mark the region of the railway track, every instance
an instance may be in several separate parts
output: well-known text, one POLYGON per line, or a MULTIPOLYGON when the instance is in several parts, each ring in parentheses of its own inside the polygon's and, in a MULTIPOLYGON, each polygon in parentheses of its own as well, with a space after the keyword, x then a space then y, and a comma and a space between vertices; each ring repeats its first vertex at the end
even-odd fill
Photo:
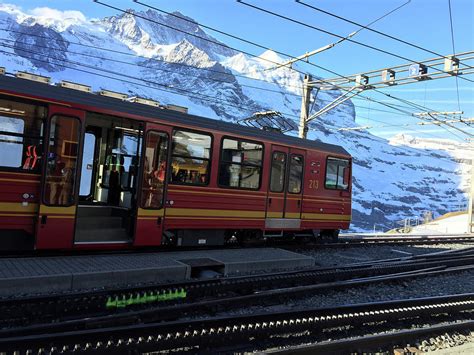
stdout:
POLYGON ((344 244, 346 243, 352 245, 363 244, 361 245, 380 244, 429 244, 452 243, 474 243, 474 235, 449 235, 445 236, 441 235, 440 236, 434 235, 404 235, 400 236, 396 235, 368 236, 346 235, 348 236, 340 236, 338 244, 344 244))
POLYGON ((0 336, 8 336, 14 334, 33 334, 46 329, 52 332, 67 329, 73 330, 84 329, 91 326, 91 318, 100 326, 125 322, 132 324, 143 322, 175 320, 185 314, 192 316, 201 316, 221 310, 258 304, 268 305, 278 303, 292 297, 313 294, 327 290, 350 288, 375 283, 380 283, 426 276, 460 272, 474 269, 474 248, 441 253, 434 253, 404 258, 391 259, 360 263, 336 268, 323 268, 261 275, 190 281, 182 283, 163 285, 152 285, 122 289, 76 293, 0 299, 0 336))
POLYGON ((377 352, 381 349, 391 352, 390 350, 397 347, 403 349, 409 344, 422 338, 439 336, 449 333, 474 329, 474 321, 469 320, 453 323, 433 325, 421 328, 404 329, 386 333, 349 338, 335 339, 328 341, 323 341, 307 345, 292 346, 281 349, 265 351, 265 353, 282 355, 289 354, 311 355, 314 354, 339 354, 337 353, 345 354, 355 352, 377 352))
POLYGON ((306 332, 313 334, 320 334, 325 330, 337 328, 359 328, 363 325, 391 326, 399 321, 415 323, 442 322, 448 319, 459 323, 458 327, 474 329, 474 322, 470 319, 474 310, 474 294, 465 294, 447 296, 341 306, 336 308, 319 308, 226 317, 216 317, 200 319, 188 319, 171 322, 153 322, 130 325, 117 323, 99 328, 53 332, 47 330, 41 334, 4 336, 0 338, 0 350, 8 354, 19 353, 37 354, 81 352, 93 354, 143 352, 166 350, 175 350, 195 352, 221 348, 229 350, 228 344, 232 344, 233 349, 247 346, 256 341, 265 341, 278 335, 287 337, 292 334, 306 332))
POLYGON ((337 242, 321 240, 306 242, 304 243, 298 240, 275 240, 271 239, 243 246, 233 243, 223 246, 189 247, 181 247, 165 246, 141 249, 102 251, 86 250, 78 251, 23 251, 13 252, 0 250, 0 258, 46 257, 82 255, 105 255, 142 253, 188 251, 203 250, 211 250, 236 249, 249 247, 254 248, 277 247, 292 249, 303 249, 332 248, 359 246, 394 245, 422 245, 464 243, 474 243, 474 235, 448 235, 444 236, 426 235, 416 235, 388 236, 384 235, 372 236, 366 236, 354 234, 340 236, 337 242))

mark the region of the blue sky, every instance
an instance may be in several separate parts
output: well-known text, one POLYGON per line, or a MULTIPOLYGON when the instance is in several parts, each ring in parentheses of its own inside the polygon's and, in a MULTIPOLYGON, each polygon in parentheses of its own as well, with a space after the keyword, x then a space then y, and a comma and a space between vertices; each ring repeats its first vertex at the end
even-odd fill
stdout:
MULTIPOLYGON (((142 0, 165 11, 178 11, 202 23, 256 42, 276 50, 297 56, 333 42, 335 38, 255 10, 231 0, 142 0)), ((448 0, 412 0, 409 4, 377 23, 373 28, 443 54, 452 54, 452 48, 448 0)), ((311 59, 315 63, 339 73, 347 75, 402 64, 403 60, 346 42, 311 59)), ((389 93, 439 111, 455 111, 458 107, 455 78, 449 78, 402 86, 385 90, 389 93)), ((368 23, 407 1, 404 0, 304 0, 308 3, 360 23, 368 23)), ((352 25, 307 8, 290 0, 245 0, 250 3, 344 36, 358 28, 352 25)), ((474 50, 474 0, 451 0, 456 52, 474 50)), ((16 4, 26 11, 39 7, 48 7, 60 10, 79 10, 88 18, 93 18, 114 15, 115 11, 88 0, 53 0, 47 1, 17 0, 4 2, 16 4)), ((355 99, 357 110, 357 122, 361 125, 379 126, 417 123, 416 118, 374 111, 385 107, 355 99)), ((434 55, 388 39, 367 31, 363 31, 353 39, 402 55, 413 60, 422 60, 434 57, 434 55)), ((459 79, 460 105, 465 117, 474 117, 474 83, 459 79)), ((439 127, 425 126, 410 132, 408 127, 402 129, 409 134, 418 135, 422 132, 427 132, 426 137, 457 138, 439 127)), ((209 31, 215 37, 232 46, 259 55, 263 50, 209 31)), ((147 8, 128 0, 103 0, 118 7, 142 10, 147 8)), ((398 132, 400 128, 379 127, 372 132, 387 138, 398 132)), ((334 76, 312 67, 300 66, 304 70, 311 70, 314 74, 326 77, 334 76)), ((380 95, 367 92, 363 94, 384 101, 380 95)), ((474 80, 474 74, 468 77, 474 80)), ((474 66, 474 60, 469 63, 474 66)), ((469 130, 474 135, 474 129, 469 130)))

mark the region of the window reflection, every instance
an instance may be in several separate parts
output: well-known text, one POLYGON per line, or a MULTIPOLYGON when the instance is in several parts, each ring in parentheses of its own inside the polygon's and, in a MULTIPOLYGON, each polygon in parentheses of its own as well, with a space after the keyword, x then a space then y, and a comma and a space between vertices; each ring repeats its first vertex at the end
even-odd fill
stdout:
POLYGON ((270 192, 283 192, 284 188, 285 175, 286 167, 286 154, 282 152, 274 152, 272 159, 271 175, 270 184, 270 192))
POLYGON ((207 185, 209 176, 209 162, 211 146, 211 137, 208 135, 179 130, 173 133, 173 144, 172 151, 171 172, 170 181, 174 183, 197 185, 207 185))
POLYGON ((145 151, 145 162, 143 175, 141 201, 141 206, 145 208, 162 208, 164 185, 166 176, 168 144, 168 135, 163 132, 150 131, 147 135, 145 151))
POLYGON ((346 190, 348 189, 348 181, 345 181, 344 175, 349 167, 349 161, 344 159, 328 158, 327 163, 326 172, 325 187, 329 189, 333 189, 346 190))
POLYGON ((290 172, 288 186, 288 192, 297 194, 301 193, 302 180, 303 174, 303 157, 299 155, 292 155, 290 161, 290 172))
POLYGON ((221 159, 219 173, 219 186, 252 189, 256 190, 260 188, 260 180, 262 161, 263 145, 256 143, 231 139, 224 139, 222 144, 221 159))
POLYGON ((54 116, 51 120, 45 184, 45 201, 47 204, 54 205, 68 206, 74 203, 74 192, 79 140, 80 127, 80 123, 78 119, 72 117, 58 116, 54 116))
POLYGON ((46 110, 43 106, 32 105, 4 99, 0 99, 0 166, 38 172, 42 155, 43 120, 46 116, 46 110))

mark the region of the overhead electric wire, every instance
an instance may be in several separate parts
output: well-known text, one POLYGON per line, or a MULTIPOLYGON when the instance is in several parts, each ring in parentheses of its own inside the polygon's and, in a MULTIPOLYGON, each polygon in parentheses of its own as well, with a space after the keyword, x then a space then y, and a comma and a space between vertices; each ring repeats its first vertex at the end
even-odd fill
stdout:
MULTIPOLYGON (((454 36, 453 23, 451 5, 451 0, 448 0, 449 12, 450 23, 451 35, 452 45, 453 53, 455 53, 455 47, 454 36)), ((455 79, 456 81, 457 96, 458 106, 458 110, 461 111, 460 104, 459 88, 458 81, 458 77, 457 75, 455 79)))
MULTIPOLYGON (((223 83, 232 84, 232 81, 221 80, 217 78, 203 78, 198 75, 194 75, 187 73, 183 73, 174 71, 169 69, 161 68, 156 68, 152 67, 142 64, 129 62, 116 59, 98 56, 89 53, 77 52, 67 49, 66 52, 69 53, 81 56, 103 60, 127 65, 167 72, 179 75, 195 77, 196 78, 200 78, 204 80, 219 82, 223 83)), ((292 96, 300 98, 302 96, 290 92, 284 93, 280 90, 274 90, 245 84, 239 83, 240 86, 270 92, 292 96)), ((49 46, 35 44, 35 47, 44 48, 55 51, 60 51, 64 52, 62 49, 56 48, 52 48, 49 46)), ((6 41, 10 42, 28 44, 27 42, 16 41, 0 37, 0 41, 6 41)), ((171 62, 165 61, 166 64, 171 66, 175 63, 171 62)), ((19 49, 20 51, 23 49, 19 49)))
MULTIPOLYGON (((229 103, 224 100, 215 97, 194 92, 189 90, 178 88, 160 83, 136 77, 122 73, 118 73, 113 71, 68 60, 49 56, 45 58, 50 58, 55 61, 68 63, 74 65, 87 68, 101 72, 106 72, 106 73, 118 76, 119 77, 113 77, 109 75, 106 75, 77 68, 73 66, 69 66, 55 63, 55 65, 69 69, 83 72, 94 75, 132 84, 156 90, 163 91, 182 96, 186 93, 186 97, 195 99, 223 104, 223 106, 239 108, 247 111, 251 111, 248 106, 237 105, 229 103), (139 83, 128 80, 123 80, 121 77, 148 83, 150 83, 152 86, 139 83), (194 95, 188 95, 189 93, 194 95)), ((26 50, 22 49, 22 51, 31 53, 43 55, 43 53, 26 50)), ((283 115, 288 116, 292 116, 298 118, 299 116, 289 113, 282 112, 283 115)), ((34 58, 38 61, 51 64, 49 61, 42 59, 34 58)), ((13 49, 14 47, 2 44, 0 44, 1 47, 9 48, 13 49)), ((0 51, 5 54, 13 55, 13 53, 4 51, 0 51)))
MULTIPOLYGON (((344 37, 335 33, 309 24, 275 12, 263 8, 246 2, 242 0, 237 0, 237 2, 249 7, 253 8, 257 10, 271 15, 300 25, 338 38, 344 38, 344 37)), ((418 62, 411 59, 397 54, 374 46, 361 42, 348 38, 347 37, 347 41, 373 50, 405 60, 409 62, 418 62)), ((474 80, 469 79, 461 76, 461 79, 474 83, 474 80)), ((437 69, 431 66, 425 65, 430 68, 437 69)))
MULTIPOLYGON (((102 2, 98 0, 94 0, 94 2, 112 9, 138 17, 156 24, 161 25, 165 27, 170 28, 176 31, 188 34, 201 39, 233 50, 255 57, 259 58, 259 57, 250 53, 234 48, 228 46, 220 42, 214 41, 204 37, 198 36, 189 32, 181 30, 176 28, 159 22, 137 14, 130 11, 121 9, 116 7, 102 2)), ((318 65, 313 64, 314 66, 326 71, 330 72, 336 75, 340 76, 340 75, 328 69, 318 65)), ((386 106, 392 108, 391 106, 384 104, 386 106)), ((300 73, 300 71, 296 71, 300 73)))
MULTIPOLYGON (((169 15, 167 16, 172 16, 179 19, 196 25, 200 27, 208 29, 215 32, 243 42, 265 50, 271 50, 278 54, 286 56, 291 58, 292 56, 287 54, 270 48, 260 44, 229 33, 204 24, 200 23, 188 18, 176 15, 177 14, 166 11, 145 3, 138 0, 132 0, 136 3, 154 10, 169 15)), ((236 50, 239 51, 241 50, 236 50)))
MULTIPOLYGON (((396 112, 380 109, 375 108, 371 107, 370 109, 374 111, 382 112, 384 113, 388 113, 396 115, 406 116, 406 115, 402 113, 396 112)), ((353 103, 355 108, 364 109, 368 109, 368 107, 364 106, 357 105, 353 103)), ((356 97, 352 98, 354 99, 358 98, 356 97)), ((362 100, 364 99, 359 99, 362 100)))
MULTIPOLYGON (((64 40, 57 40, 55 41, 65 42, 77 45, 104 51, 109 51, 107 49, 95 46, 78 43, 64 40)), ((100 59, 113 61, 121 63, 122 61, 109 58, 94 56, 91 54, 84 54, 79 52, 75 52, 68 49, 67 52, 70 53, 82 55, 90 57, 94 57, 100 59)), ((121 54, 147 59, 151 59, 153 58, 149 58, 132 54, 128 52, 117 51, 115 50, 109 50, 113 53, 121 54)), ((17 33, 34 37, 42 38, 46 38, 46 36, 43 36, 24 32, 14 31, 17 33)), ((160 59, 153 59, 171 65, 177 64, 178 65, 184 65, 181 63, 177 63, 159 60, 160 59)), ((46 48, 52 50, 58 50, 47 46, 43 46, 35 44, 36 47, 42 48, 46 48)), ((185 65, 185 66, 197 69, 205 69, 193 66, 185 65)), ((406 115, 406 113, 401 113, 393 112, 393 114, 406 115)), ((301 97, 295 94, 289 93, 284 94, 301 97)), ((321 100, 320 98, 319 102, 328 102, 331 100, 321 100)), ((7 41, 12 42, 12 40, 6 39, 1 39, 7 41)), ((98 70, 101 68, 95 67, 93 68, 98 70)), ((358 95, 362 98, 366 98, 362 95, 358 95)), ((273 83, 273 82, 264 81, 264 82, 273 83)), ((377 100, 373 100, 373 101, 378 103, 377 100)), ((1 32, 5 29, 0 29, 1 32)), ((297 117, 296 114, 292 116, 297 117)), ((115 75, 121 75, 116 73, 115 75)), ((393 106, 397 106, 395 103, 393 106)), ((122 62, 127 63, 129 62, 122 62)), ((338 75, 337 73, 334 74, 338 75)))
MULTIPOLYGON (((473 137, 474 135, 469 132, 466 131, 454 126, 449 123, 439 119, 440 118, 436 118, 429 114, 429 116, 447 126, 449 126, 447 127, 444 127, 447 131, 453 134, 455 134, 448 129, 448 128, 449 127, 451 128, 461 132, 461 133, 465 134, 470 137, 473 137)), ((426 110, 424 106, 417 104, 401 98, 397 98, 397 100, 401 100, 401 101, 413 106, 415 108, 426 110)), ((383 94, 389 97, 393 97, 389 94, 385 93, 381 91, 376 91, 383 94)), ((423 118, 424 117, 418 117, 418 118, 428 122, 431 122, 431 120, 423 118)), ((428 109, 427 111, 434 111, 429 109, 428 109)))
MULTIPOLYGON (((390 125, 383 121, 371 118, 360 116, 355 117, 359 117, 366 120, 375 122, 380 123, 386 124, 384 127, 394 127, 392 128, 400 127, 413 126, 411 125, 419 126, 416 124, 410 124, 390 125)), ((407 130, 431 136, 435 138, 439 138, 444 139, 446 138, 438 135, 434 135, 433 133, 427 133, 430 131, 423 131, 412 128, 407 130)), ((463 139, 462 137, 452 132, 449 132, 458 138, 463 139)), ((381 126, 377 127, 370 127, 370 129, 375 128, 381 128, 384 126, 381 126)), ((437 127, 441 126, 436 124, 437 127)))
MULTIPOLYGON (((194 94, 196 93, 188 90, 172 87, 155 87, 158 86, 164 86, 163 84, 127 75, 109 70, 106 70, 99 67, 87 65, 80 63, 55 57, 49 56, 49 58, 56 62, 61 62, 53 64, 61 67, 89 74, 110 79, 121 82, 125 82, 134 85, 156 90, 167 92, 178 95, 184 95, 183 92, 186 92, 186 97, 193 98, 205 101, 224 103, 223 106, 232 107, 243 109, 248 109, 248 107, 244 106, 225 103, 225 101, 206 95, 208 97, 203 97, 203 95, 189 95, 189 93, 194 94), (123 79, 120 77, 126 77, 129 79, 147 82, 152 85, 146 85, 139 82, 123 79), (85 67, 93 70, 95 72, 78 68, 77 66, 85 67), (99 72, 105 72, 114 76, 102 74, 99 72), (74 65, 74 66, 65 65, 64 62, 74 65)), ((43 54, 41 53, 22 49, 22 51, 33 54, 43 54)), ((51 64, 49 60, 34 58, 38 61, 51 64)), ((286 116, 291 116, 297 118, 299 116, 289 113, 282 113, 286 116)), ((7 48, 14 49, 14 47, 3 44, 0 43, 0 45, 7 48)), ((13 53, 0 50, 0 52, 9 55, 13 55, 13 53)), ((390 104, 380 103, 389 107, 393 107, 390 104)), ((410 116, 411 112, 402 111, 410 116)), ((394 110, 401 110, 393 106, 394 110)))
MULTIPOLYGON (((180 89, 176 90, 183 91, 189 93, 200 95, 200 97, 195 96, 190 98, 197 98, 206 101, 217 101, 217 99, 208 95, 204 95, 210 99, 204 99, 200 93, 196 93, 188 90, 180 89)), ((386 106, 392 109, 400 111, 400 110, 388 104, 382 103, 376 100, 372 99, 370 100, 386 106)), ((171 90, 157 89, 159 90, 165 91, 180 95, 175 90, 171 90)), ((238 106, 229 104, 225 106, 230 106, 239 108, 243 108, 242 106, 238 106)), ((154 85, 165 86, 159 83, 149 81, 154 85)), ((103 69, 96 67, 91 67, 95 70, 103 71, 103 69)), ((299 117, 293 114, 283 113, 288 116, 299 117)), ((118 9, 119 11, 123 11, 129 13, 134 16, 137 15, 123 10, 118 9)), ((133 77, 131 79, 138 80, 143 80, 139 78, 133 77)), ((156 89, 158 88, 142 85, 148 88, 152 88, 156 89)), ((112 72, 115 75, 121 75, 123 74, 112 72)), ((122 52, 124 54, 130 55, 130 53, 122 52)), ((72 63, 76 65, 82 65, 79 63, 72 63)), ((411 115, 411 113, 406 113, 406 111, 401 111, 407 114, 411 115)), ((179 63, 168 62, 171 64, 177 64, 179 63)), ((244 76, 245 78, 250 79, 255 79, 251 78, 244 76)), ((136 85, 140 85, 141 84, 136 83, 132 83, 136 85)), ((98 49, 100 47, 88 46, 93 47, 98 49)), ((99 75, 101 74, 90 73, 95 75, 99 75)), ((200 68, 192 67, 198 69, 203 69, 205 68, 200 68)), ((151 59, 152 58, 143 57, 147 59, 151 59)), ((77 68, 69 68, 75 70, 77 68)), ((334 72, 333 73, 340 76, 340 75, 334 72)), ((321 67, 322 69, 327 70, 327 69, 321 67)), ((220 46, 224 44, 219 43, 220 46)), ((120 79, 112 78, 116 80, 120 79)), ((55 59, 58 60, 63 60, 61 59, 55 59)), ((222 102, 219 100, 220 104, 222 102)), ((266 82, 268 81, 262 80, 266 82)), ((107 4, 104 5, 108 6, 107 4)), ((68 41, 63 41, 66 42, 68 41)), ((77 44, 80 45, 82 44, 77 44)), ((223 72, 218 72, 221 73, 223 72)))
MULTIPOLYGON (((246 51, 235 48, 215 40, 200 36, 194 33, 185 31, 175 27, 160 22, 130 11, 131 10, 125 10, 109 4, 102 2, 99 0, 92 0, 96 3, 101 5, 121 12, 126 13, 131 15, 162 26, 176 31, 181 32, 194 37, 214 44, 237 52, 245 54, 252 57, 258 58, 273 64, 280 64, 280 63, 270 60, 266 58, 262 58, 259 56, 246 51)), ((305 74, 305 73, 295 69, 292 69, 301 74, 305 74)))
MULTIPOLYGON (((301 5, 305 6, 314 10, 330 16, 341 20, 355 25, 388 38, 413 47, 435 55, 437 56, 444 57, 445 55, 436 52, 431 50, 399 38, 383 32, 375 29, 370 28, 364 25, 343 17, 335 14, 328 11, 312 5, 306 3, 300 0, 295 0, 295 2, 301 5)), ((401 5, 394 10, 396 10, 406 5, 412 1, 408 0, 407 2, 401 5)), ((454 45, 453 47, 453 54, 455 54, 454 45)), ((472 68, 471 66, 467 66, 468 68, 472 68)))
MULTIPOLYGON (((98 0, 92 0, 99 4, 113 9, 145 20, 174 30, 183 33, 196 37, 203 40, 225 48, 229 48, 235 51, 257 58, 261 60, 265 60, 271 63, 276 64, 281 64, 267 59, 251 53, 235 48, 228 46, 223 43, 206 38, 168 25, 162 23, 152 19, 139 15, 128 10, 121 9, 111 5, 102 2, 98 0)), ((293 59, 295 58, 294 56, 289 54, 278 51, 273 50, 267 47, 262 45, 258 45, 259 47, 271 50, 275 52, 283 55, 293 59)), ((332 72, 331 71, 319 65, 309 62, 305 62, 312 66, 328 72, 332 72)), ((174 16, 196 24, 198 23, 180 17, 176 15, 172 14, 174 16)), ((291 69, 301 74, 306 74, 296 69, 293 68, 291 69)), ((153 6, 153 9, 164 12, 164 10, 160 10, 153 6)), ((230 36, 236 38, 237 36, 232 35, 228 34, 230 36)), ((219 30, 215 30, 222 33, 226 33, 219 30)), ((346 37, 341 37, 342 40, 346 37)), ((378 19, 374 21, 375 23, 378 19)), ((206 27, 210 28, 209 26, 206 27)))
MULTIPOLYGON (((208 29, 217 33, 222 34, 231 38, 239 40, 245 43, 250 44, 259 48, 272 51, 276 53, 290 58, 293 60, 298 59, 293 55, 276 50, 270 48, 264 45, 243 38, 229 33, 204 24, 200 23, 188 18, 177 15, 150 5, 140 1, 141 0, 132 0, 139 4, 147 7, 154 10, 193 24, 195 24, 201 27, 208 29)), ((393 13, 407 4, 412 0, 408 0, 407 2, 374 20, 362 28, 357 31, 350 34, 349 36, 351 37, 359 32, 364 29, 368 29, 372 25, 377 22, 393 13)), ((307 63, 316 67, 318 67, 312 63, 307 63)), ((275 68, 269 68, 274 69, 281 67, 279 66, 275 68)), ((340 42, 336 42, 334 45, 338 44, 340 42)), ((346 39, 347 38, 343 38, 342 41, 346 39)))
MULTIPOLYGON (((203 24, 181 16, 165 11, 154 6, 152 6, 138 0, 132 0, 139 4, 147 7, 154 10, 193 24, 209 29, 216 32, 227 36, 253 45, 266 50, 271 50, 270 48, 252 41, 249 41, 245 39, 220 30, 213 27, 209 26, 203 24)), ((363 26, 366 30, 371 25, 384 18, 406 5, 412 0, 410 0, 405 3, 392 10, 384 15, 379 17, 367 25, 363 26)), ((273 50, 274 52, 288 57, 293 57, 292 55, 275 50, 273 50)), ((318 65, 313 65, 321 69, 332 73, 341 76, 338 74, 318 65)), ((239 51, 239 49, 235 49, 235 50, 239 51)))
MULTIPOLYGON (((173 30, 188 34, 206 41, 208 41, 217 45, 225 47, 251 56, 258 57, 258 56, 249 53, 226 45, 220 42, 215 41, 204 37, 198 36, 192 33, 178 29, 174 27, 170 26, 148 18, 137 14, 127 10, 124 10, 108 4, 100 2, 99 0, 94 0, 94 2, 121 12, 129 14, 133 16, 138 17, 156 24, 161 25, 165 27, 173 29, 173 30)), ((337 73, 321 66, 313 64, 314 66, 339 76, 344 77, 337 73)), ((384 105, 393 109, 393 107, 388 104, 378 103, 384 105)), ((341 90, 343 90, 343 88, 336 86, 341 90)), ((241 0, 237 0, 238 2, 242 2, 241 0)), ((303 73, 298 71, 296 72, 303 73)), ((404 59, 406 58, 401 57, 404 59)), ((376 100, 373 101, 377 102, 376 100)), ((274 61, 269 61, 272 62, 274 61)))
MULTIPOLYGON (((267 83, 279 86, 288 87, 293 87, 298 89, 302 89, 302 86, 288 85, 281 85, 275 82, 262 79, 254 78, 239 74, 229 73, 216 70, 208 68, 198 67, 183 63, 177 62, 172 62, 161 59, 154 57, 148 57, 128 52, 120 51, 108 48, 104 48, 66 40, 64 39, 52 39, 55 41, 81 46, 86 48, 90 48, 99 50, 138 58, 142 58, 146 60, 150 60, 178 66, 182 66, 194 69, 216 73, 223 75, 239 77, 250 80, 258 81, 267 83)), ((6 29, 0 28, 0 31, 7 32, 11 32, 23 35, 51 40, 51 37, 30 33, 18 31, 10 29, 6 29)))
MULTIPOLYGON (((421 105, 411 102, 411 101, 400 98, 397 97, 396 99, 401 101, 415 108, 417 108, 428 111, 436 111, 431 109, 421 105)), ((472 137, 474 136, 470 133, 456 127, 451 126, 448 122, 444 122, 444 124, 465 134, 472 137)), ((377 92, 391 98, 393 96, 389 94, 379 90, 377 92)), ((430 114, 428 115, 433 118, 435 118, 430 114)), ((443 122, 442 120, 439 121, 443 122)), ((447 115, 442 115, 445 116, 447 115)))

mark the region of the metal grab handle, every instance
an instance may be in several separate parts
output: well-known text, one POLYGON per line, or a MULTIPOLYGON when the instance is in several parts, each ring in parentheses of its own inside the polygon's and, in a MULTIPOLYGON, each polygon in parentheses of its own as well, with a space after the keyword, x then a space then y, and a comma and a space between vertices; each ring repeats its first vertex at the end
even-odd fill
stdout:
POLYGON ((269 198, 268 200, 268 204, 271 205, 272 201, 272 198, 269 198))

